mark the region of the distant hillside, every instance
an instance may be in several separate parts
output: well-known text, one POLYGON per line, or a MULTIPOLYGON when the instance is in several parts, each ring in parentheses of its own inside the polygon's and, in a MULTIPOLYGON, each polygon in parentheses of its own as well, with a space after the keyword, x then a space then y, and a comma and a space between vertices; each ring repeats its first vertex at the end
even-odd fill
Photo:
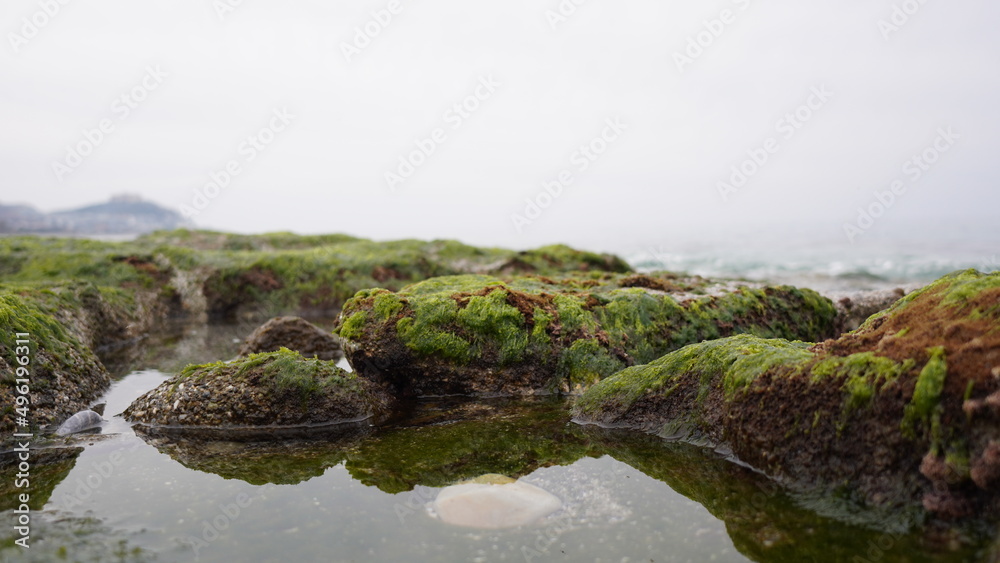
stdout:
POLYGON ((45 213, 26 205, 0 205, 0 233, 38 234, 109 235, 142 234, 158 230, 168 230, 193 226, 177 212, 133 195, 114 196, 107 202, 59 212, 45 213))

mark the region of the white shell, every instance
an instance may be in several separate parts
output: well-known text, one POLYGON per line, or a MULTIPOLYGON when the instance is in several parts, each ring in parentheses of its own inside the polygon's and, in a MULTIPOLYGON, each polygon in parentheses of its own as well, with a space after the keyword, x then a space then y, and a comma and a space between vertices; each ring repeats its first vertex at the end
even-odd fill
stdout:
POLYGON ((465 483, 451 486, 441 490, 433 504, 433 511, 439 519, 446 523, 458 526, 486 529, 499 529, 516 527, 533 523, 561 508, 562 504, 559 498, 535 486, 519 481, 506 484, 493 484, 465 483))
POLYGON ((99 414, 91 410, 84 410, 73 415, 69 418, 56 430, 56 435, 63 436, 102 426, 103 419, 99 414))

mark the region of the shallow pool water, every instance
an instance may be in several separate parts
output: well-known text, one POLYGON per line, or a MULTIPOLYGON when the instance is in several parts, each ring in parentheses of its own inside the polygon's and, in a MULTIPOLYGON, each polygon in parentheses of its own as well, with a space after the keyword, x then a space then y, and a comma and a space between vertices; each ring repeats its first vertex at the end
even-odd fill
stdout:
MULTIPOLYGON (((604 562, 801 561, 986 561, 989 539, 982 531, 946 529, 899 535, 872 525, 849 524, 811 503, 788 494, 764 477, 709 450, 632 432, 574 425, 569 419, 567 401, 560 399, 462 401, 457 399, 424 400, 409 405, 379 429, 365 424, 314 439, 261 444, 137 435, 118 415, 136 397, 167 379, 177 363, 228 357, 232 341, 213 347, 190 345, 197 339, 186 335, 145 360, 158 369, 133 370, 117 381, 104 397, 106 422, 100 434, 78 436, 36 472, 32 493, 36 501, 31 550, 13 547, 6 526, 0 556, 4 561, 294 561, 600 561, 604 562), (499 531, 453 526, 434 517, 433 502, 442 488, 491 472, 527 482, 561 499, 561 509, 532 524, 499 531), (178 342, 187 343, 189 352, 179 352, 178 342)), ((14 508, 5 490, 3 510, 14 508)))

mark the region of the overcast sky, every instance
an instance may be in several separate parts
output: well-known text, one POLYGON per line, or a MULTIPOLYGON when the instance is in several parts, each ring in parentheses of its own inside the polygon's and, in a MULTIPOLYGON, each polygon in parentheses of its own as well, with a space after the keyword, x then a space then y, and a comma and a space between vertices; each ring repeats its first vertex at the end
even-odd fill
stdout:
POLYGON ((825 0, 726 0, 714 1, 592 0, 418 1, 108 0, 6 0, 0 7, 4 40, 0 54, 0 203, 29 203, 45 210, 69 208, 131 191, 174 209, 195 208, 200 227, 242 231, 344 232, 376 238, 457 238, 476 244, 522 247, 557 241, 597 248, 767 234, 865 243, 942 233, 997 234, 1000 167, 1000 3, 986 0, 825 0))

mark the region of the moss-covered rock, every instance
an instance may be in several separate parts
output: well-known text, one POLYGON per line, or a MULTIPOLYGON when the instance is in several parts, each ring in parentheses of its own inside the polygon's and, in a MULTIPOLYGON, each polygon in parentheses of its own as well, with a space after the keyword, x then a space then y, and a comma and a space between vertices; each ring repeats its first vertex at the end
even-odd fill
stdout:
POLYGON ((15 422, 24 412, 18 413, 17 397, 27 391, 30 405, 19 405, 27 410, 27 420, 32 432, 57 423, 94 402, 110 383, 109 374, 88 346, 80 340, 94 337, 82 324, 76 324, 73 331, 56 318, 72 306, 85 317, 84 308, 73 291, 63 288, 52 288, 45 290, 16 290, 0 287, 0 403, 2 407, 0 423, 1 442, 8 443, 16 427, 15 422), (26 358, 27 365, 20 365, 19 357, 26 358), (17 340, 27 341, 26 347, 17 340))
POLYGON ((830 301, 807 289, 712 284, 701 278, 681 279, 674 275, 626 275, 595 272, 576 276, 499 278, 473 275, 434 278, 408 287, 396 293, 381 289, 361 291, 343 307, 337 330, 345 343, 345 352, 356 371, 373 379, 386 380, 402 392, 419 395, 566 392, 586 387, 625 367, 646 362, 687 344, 744 332, 766 337, 818 339, 832 335, 835 312, 830 301))
POLYGON ((231 362, 189 366, 180 373, 134 401, 123 414, 125 418, 168 433, 173 430, 185 434, 211 433, 215 428, 230 431, 235 438, 242 427, 255 435, 257 430, 273 431, 279 437, 281 427, 297 427, 359 422, 385 413, 391 401, 382 388, 336 366, 334 362, 304 358, 296 352, 283 349, 277 352, 257 354, 231 362))
POLYGON ((146 295, 166 309, 169 314, 190 315, 206 313, 213 318, 236 318, 265 311, 272 316, 291 313, 308 316, 335 315, 344 301, 363 288, 383 287, 395 290, 414 282, 437 276, 468 273, 489 274, 524 272, 546 275, 575 270, 628 272, 628 265, 616 256, 578 251, 562 245, 521 252, 495 248, 479 248, 448 240, 429 241, 407 240, 379 242, 342 235, 301 236, 288 233, 242 235, 202 231, 181 230, 152 233, 129 243, 24 236, 0 238, 0 279, 21 282, 83 280, 101 287, 124 288, 137 295, 146 295))
POLYGON ((573 408, 578 421, 633 427, 673 438, 728 447, 740 460, 797 489, 849 496, 918 520, 924 510, 943 516, 1000 514, 1000 274, 985 275, 971 270, 952 274, 898 301, 893 307, 868 319, 857 331, 815 346, 743 335, 689 346, 643 366, 632 366, 586 391, 573 408))
POLYGON ((243 343, 239 352, 239 356, 247 356, 254 353, 271 352, 284 348, 296 351, 306 357, 315 357, 322 360, 337 360, 343 357, 339 341, 330 333, 301 318, 284 316, 273 318, 255 330, 243 343))

